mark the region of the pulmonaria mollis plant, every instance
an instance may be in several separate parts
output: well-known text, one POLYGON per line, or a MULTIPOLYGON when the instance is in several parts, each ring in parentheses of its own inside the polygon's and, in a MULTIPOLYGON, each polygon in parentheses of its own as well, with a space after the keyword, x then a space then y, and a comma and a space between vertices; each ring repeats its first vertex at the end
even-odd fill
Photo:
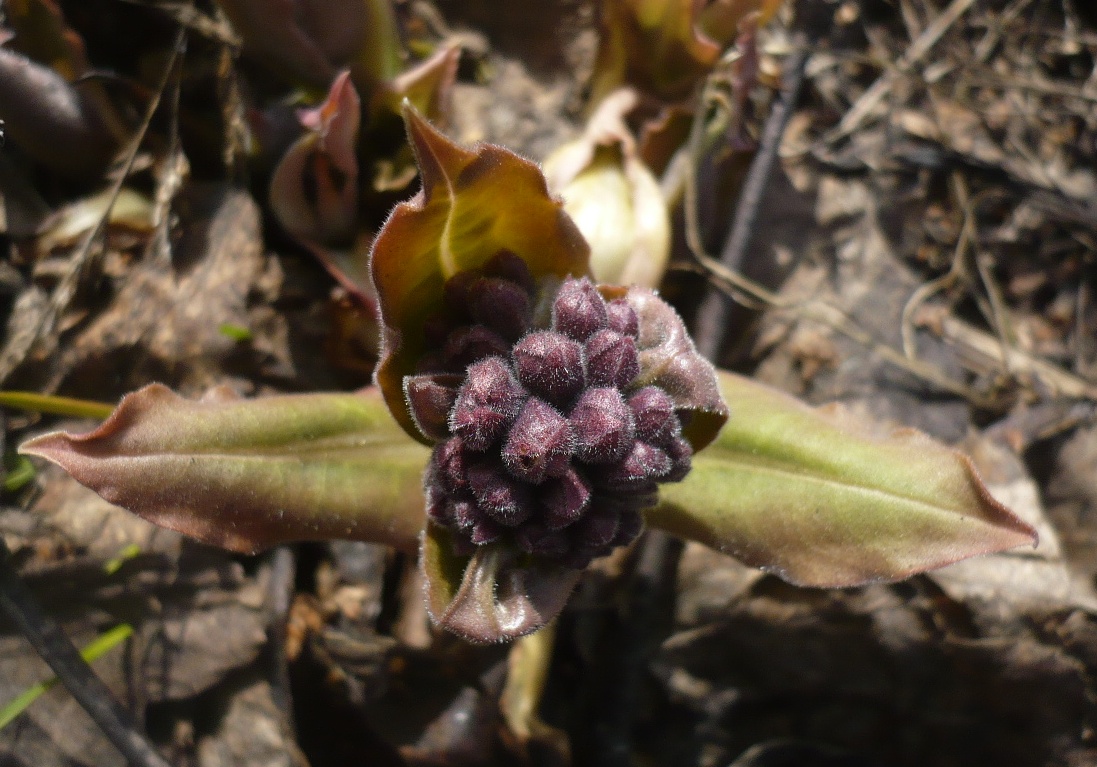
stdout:
POLYGON ((107 421, 87 435, 48 434, 23 444, 22 451, 50 459, 106 498, 160 525, 239 551, 254 551, 283 541, 342 538, 383 542, 419 553, 429 613, 439 625, 477 642, 502 641, 533 632, 558 614, 589 561, 633 540, 645 523, 705 543, 803 586, 839 586, 898 579, 961 559, 1034 541, 1034 531, 991 497, 966 457, 909 430, 881 438, 838 414, 816 411, 746 378, 720 372, 699 356, 676 312, 649 289, 595 285, 589 278, 587 245, 534 164, 490 143, 468 150, 454 145, 409 109, 405 117, 423 181, 419 195, 397 206, 375 240, 370 267, 381 315, 383 342, 375 386, 355 393, 280 396, 244 401, 215 392, 199 402, 185 401, 156 384, 127 396, 107 421))
MULTIPOLYGON (((479 270, 460 273, 445 284, 453 317, 437 323, 454 329, 435 333, 442 354, 425 364, 441 373, 406 377, 405 388, 412 415, 426 437, 438 439, 425 478, 429 520, 450 530, 457 549, 466 554, 488 544, 506 545, 531 556, 577 568, 636 538, 642 527, 641 511, 656 504, 658 483, 680 481, 689 473, 693 448, 682 435, 682 419, 689 412, 678 381, 661 374, 648 352, 655 338, 685 334, 673 312, 654 295, 639 291, 608 301, 587 278, 550 281, 539 302, 534 281, 521 260, 506 251, 479 270), (637 309, 656 301, 664 308, 654 315, 672 326, 654 328, 647 311, 642 335, 637 309), (535 302, 548 307, 540 324, 533 320, 535 302)), ((701 384, 689 384, 691 394, 704 390, 710 411, 722 412, 714 371, 687 344, 673 361, 701 384)))

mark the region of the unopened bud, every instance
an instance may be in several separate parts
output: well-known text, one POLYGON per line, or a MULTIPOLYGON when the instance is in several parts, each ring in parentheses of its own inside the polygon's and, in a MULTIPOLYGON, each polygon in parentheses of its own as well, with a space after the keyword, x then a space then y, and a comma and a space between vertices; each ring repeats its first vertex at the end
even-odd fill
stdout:
POLYGON ((449 437, 448 416, 453 407, 461 381, 459 375, 418 375, 405 377, 404 382, 405 399, 412 417, 420 431, 429 439, 443 440, 449 437))
POLYGON ((608 319, 605 301, 592 283, 585 278, 579 279, 568 278, 562 285, 553 304, 552 319, 554 329, 578 341, 584 341, 597 331, 607 327, 608 319))
POLYGON ((460 439, 454 438, 438 444, 434 449, 431 460, 431 466, 435 476, 447 494, 454 495, 467 492, 469 487, 466 475, 468 456, 460 439))
POLYGON ((673 463, 671 468, 662 480, 666 482, 678 482, 684 479, 691 470, 693 450, 689 442, 680 436, 676 435, 671 439, 667 441, 664 448, 673 463))
POLYGON ((650 483, 661 479, 672 469, 672 462, 666 452, 645 442, 636 441, 626 457, 606 470, 600 477, 609 487, 627 490, 641 490, 650 483))
POLYGON ((447 368, 455 370, 462 370, 486 357, 497 356, 504 356, 509 352, 510 344, 495 332, 481 325, 469 325, 456 328, 449 334, 443 349, 443 355, 447 368))
POLYGON ((568 419, 575 437, 576 455, 581 461, 591 464, 602 464, 611 463, 624 457, 631 449, 634 438, 634 428, 633 417, 620 392, 614 388, 593 388, 584 392, 568 419))
POLYGON ((629 397, 628 404, 635 418, 637 438, 653 444, 658 444, 670 438, 677 432, 679 425, 675 414, 673 401, 665 391, 657 387, 649 386, 642 388, 629 397))
POLYGON ((639 373, 639 361, 634 339, 612 330, 607 329, 599 331, 590 337, 585 346, 587 365, 587 383, 592 386, 608 386, 623 388, 629 385, 639 373))
POLYGON ((544 526, 535 524, 524 526, 515 532, 515 538, 519 547, 527 553, 547 557, 559 557, 568 552, 570 545, 567 535, 562 532, 551 530, 544 526))
POLYGON ((586 385, 582 348, 579 343, 557 332, 544 331, 529 334, 516 345, 513 352, 513 358, 518 379, 527 389, 559 407, 571 402, 586 385))
POLYGON ((467 474, 470 486, 479 510, 488 515, 497 522, 507 527, 515 527, 528 520, 534 510, 527 486, 511 477, 493 462, 485 461, 471 465, 467 474))
POLYGON ((559 529, 569 526, 582 517, 590 502, 591 491, 575 470, 569 470, 565 476, 547 482, 541 488, 541 500, 545 510, 544 522, 551 529, 559 529))
POLYGON ((639 328, 639 323, 637 314, 625 299, 616 299, 607 303, 607 311, 609 328, 621 334, 635 338, 638 334, 639 328))
POLYGON ((484 264, 482 270, 487 276, 497 277, 512 281, 531 295, 535 289, 535 281, 526 261, 510 250, 502 249, 484 264))
POLYGON ((474 281, 468 288, 468 305, 470 314, 476 322, 485 326, 512 342, 521 337, 529 326, 532 305, 530 295, 517 284, 509 280, 491 277, 486 277, 474 281))
POLYGON ((490 357, 469 367, 465 382, 459 391, 458 396, 450 417, 450 431, 462 439, 465 446, 474 451, 484 451, 502 437, 518 413, 525 399, 525 394, 511 373, 508 365, 499 357, 490 357))
POLYGON ((548 476, 560 476, 567 472, 574 449, 574 440, 567 420, 549 404, 538 398, 532 396, 527 401, 507 435, 501 454, 504 463, 514 477, 539 485, 548 476))

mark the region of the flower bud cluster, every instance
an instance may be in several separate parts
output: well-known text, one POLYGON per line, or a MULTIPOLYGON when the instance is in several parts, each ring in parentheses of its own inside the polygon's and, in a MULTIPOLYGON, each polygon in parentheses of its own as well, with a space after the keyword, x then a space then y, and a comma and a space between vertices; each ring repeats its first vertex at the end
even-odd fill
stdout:
POLYGON ((606 301, 589 279, 567 279, 553 299, 548 330, 532 328, 533 286, 521 261, 503 255, 478 272, 459 275, 445 285, 450 328, 433 331, 443 347, 441 357, 432 361, 435 371, 463 370, 463 377, 440 375, 431 380, 455 379, 449 396, 440 396, 437 383, 408 388, 411 408, 435 411, 415 415, 420 422, 445 420, 446 437, 435 448, 426 475, 428 513, 434 522, 451 530, 459 549, 469 553, 477 546, 501 541, 535 556, 578 568, 635 538, 642 528, 641 510, 655 503, 658 482, 681 480, 690 470, 692 449, 683 436, 672 398, 660 387, 634 385, 640 370, 637 348, 638 318, 625 299, 606 301))

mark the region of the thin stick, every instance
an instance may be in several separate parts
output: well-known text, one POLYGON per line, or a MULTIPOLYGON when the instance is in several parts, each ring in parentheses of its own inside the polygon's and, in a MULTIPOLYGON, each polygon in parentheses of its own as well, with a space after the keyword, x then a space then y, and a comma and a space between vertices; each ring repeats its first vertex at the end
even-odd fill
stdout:
MULTIPOLYGON (((765 126, 759 150, 751 165, 738 200, 733 227, 720 256, 720 263, 730 269, 737 271, 741 268, 758 219, 762 201, 778 152, 782 138, 803 85, 807 55, 806 45, 797 46, 785 63, 783 88, 773 105, 765 126)), ((703 300, 698 312, 695 332, 698 349, 706 357, 715 360, 725 337, 725 328, 733 302, 721 291, 710 291, 703 300)))
POLYGON ((134 767, 171 767, 141 733, 129 712, 125 710, 91 668, 57 623, 43 612, 34 596, 19 577, 10 561, 10 553, 0 538, 0 606, 81 706, 91 717, 106 736, 134 767))

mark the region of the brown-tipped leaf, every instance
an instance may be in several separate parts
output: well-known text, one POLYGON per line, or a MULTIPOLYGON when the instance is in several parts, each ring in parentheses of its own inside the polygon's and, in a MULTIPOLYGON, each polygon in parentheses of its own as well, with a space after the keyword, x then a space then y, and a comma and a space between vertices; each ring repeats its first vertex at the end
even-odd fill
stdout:
POLYGON ((720 386, 734 413, 713 444, 693 458, 693 472, 681 483, 663 486, 660 505, 648 513, 648 523, 701 542, 800 585, 834 587, 900 579, 959 560, 1035 542, 1037 533, 989 494, 967 457, 910 429, 879 438, 863 426, 808 407, 786 395, 745 378, 721 372, 720 386))
POLYGON ((21 452, 51 460, 106 499, 155 523, 205 542, 248 553, 285 541, 340 538, 381 542, 413 551, 425 517, 420 477, 429 453, 408 439, 389 416, 376 389, 359 393, 280 396, 249 400, 211 399, 188 401, 156 383, 127 396, 107 421, 90 433, 77 436, 56 432, 33 439, 21 446, 21 452))
POLYGON ((543 627, 561 612, 582 571, 555 565, 533 563, 519 564, 517 553, 500 546, 480 546, 470 559, 453 554, 448 532, 430 523, 423 537, 420 565, 424 575, 428 612, 438 625, 472 642, 495 643, 513 640, 531 633, 543 627))
POLYGON ((405 105, 405 119, 424 187, 413 199, 397 206, 377 237, 371 257, 371 273, 377 289, 384 328, 382 357, 377 373, 378 382, 395 417, 412 437, 422 439, 403 403, 402 377, 411 374, 427 350, 423 330, 426 317, 442 308, 443 283, 458 272, 478 268, 501 251, 510 251, 524 260, 535 278, 587 274, 588 245, 559 203, 550 196, 538 166, 500 147, 486 144, 468 150, 454 144, 424 121, 413 108, 405 105))

